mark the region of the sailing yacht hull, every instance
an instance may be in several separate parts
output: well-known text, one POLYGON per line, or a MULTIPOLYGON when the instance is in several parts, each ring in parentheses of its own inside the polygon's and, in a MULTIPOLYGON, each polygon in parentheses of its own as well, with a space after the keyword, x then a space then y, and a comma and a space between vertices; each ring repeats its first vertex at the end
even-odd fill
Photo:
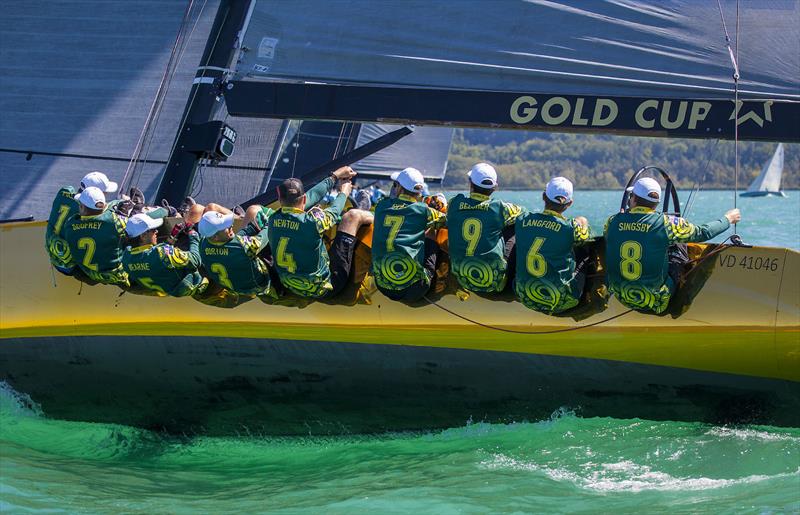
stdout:
POLYGON ((43 247, 43 223, 22 223, 0 227, 0 378, 41 405, 47 415, 65 419, 120 423, 172 431, 223 434, 250 431, 267 434, 360 432, 441 427, 479 420, 507 421, 536 419, 564 406, 585 415, 709 421, 745 421, 800 426, 800 254, 783 248, 730 248, 711 259, 707 280, 687 311, 676 318, 629 313, 612 298, 607 309, 580 321, 531 312, 516 302, 445 294, 434 305, 407 306, 374 294, 370 304, 340 305, 313 303, 303 308, 266 305, 256 300, 231 309, 216 308, 192 300, 136 296, 112 287, 82 285, 71 278, 51 274, 43 247))
POLYGON ((786 194, 782 191, 757 191, 755 192, 746 192, 740 193, 739 197, 756 197, 773 196, 786 197, 786 194))

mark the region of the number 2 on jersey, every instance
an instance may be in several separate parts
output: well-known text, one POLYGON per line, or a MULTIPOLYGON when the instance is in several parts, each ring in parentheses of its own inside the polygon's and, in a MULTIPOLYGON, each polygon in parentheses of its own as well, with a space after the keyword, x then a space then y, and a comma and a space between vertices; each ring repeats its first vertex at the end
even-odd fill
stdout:
POLYGON ((82 261, 82 265, 86 268, 94 271, 98 271, 98 266, 91 261, 93 257, 96 249, 96 244, 94 239, 87 237, 83 237, 78 240, 77 244, 77 248, 85 250, 84 257, 82 261))

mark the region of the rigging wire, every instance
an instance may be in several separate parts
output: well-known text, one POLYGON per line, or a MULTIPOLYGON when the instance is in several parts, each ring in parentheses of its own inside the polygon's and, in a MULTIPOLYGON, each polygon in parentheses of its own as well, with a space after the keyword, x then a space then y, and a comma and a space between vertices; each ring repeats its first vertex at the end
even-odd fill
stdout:
MULTIPOLYGON (((182 60, 191 39, 201 18, 208 0, 204 0, 196 17, 193 25, 188 34, 184 38, 181 49, 176 60, 162 96, 161 103, 155 117, 152 128, 150 132, 146 149, 144 152, 145 161, 149 155, 150 150, 163 109, 167 94, 175 75, 177 68, 182 60)), ((136 187, 141 178, 144 167, 140 166, 136 181, 136 187)))
POLYGON ((695 183, 684 207, 683 214, 684 218, 688 218, 690 212, 702 186, 705 182, 707 175, 709 166, 712 158, 716 157, 716 152, 720 139, 716 139, 712 145, 709 143, 710 148, 707 149, 706 154, 706 162, 703 168, 703 172, 699 179, 695 183))
MULTIPOLYGON (((731 41, 725 21, 721 3, 721 0, 717 0, 718 7, 724 32, 727 49, 733 66, 734 94, 734 112, 733 116, 734 124, 735 181, 734 200, 734 208, 737 208, 738 190, 739 162, 739 130, 738 132, 740 103, 739 98, 739 85, 740 73, 738 65, 739 49, 738 43, 740 23, 739 0, 736 1, 736 35, 735 52, 731 45, 731 41)), ((737 224, 734 224, 734 234, 737 234, 737 224)))
POLYGON ((119 190, 121 194, 125 189, 125 185, 129 177, 134 171, 136 165, 141 155, 144 140, 151 124, 155 111, 160 108, 159 105, 163 89, 168 77, 173 73, 172 69, 177 50, 184 40, 185 27, 188 20, 194 4, 194 0, 191 0, 185 11, 165 69, 141 131, 125 172, 121 181, 119 190))
MULTIPOLYGON (((230 9, 229 7, 225 14, 223 21, 219 26, 217 33, 214 38, 214 42, 205 62, 201 62, 200 68, 202 69, 200 77, 196 77, 195 80, 204 78, 207 71, 208 64, 213 54, 224 26, 230 13, 230 9)), ((201 83, 198 83, 193 89, 192 94, 178 126, 179 130, 183 127, 186 122, 188 116, 199 91, 201 83)), ((176 136, 170 149, 169 155, 172 156, 175 150, 179 138, 176 136)))

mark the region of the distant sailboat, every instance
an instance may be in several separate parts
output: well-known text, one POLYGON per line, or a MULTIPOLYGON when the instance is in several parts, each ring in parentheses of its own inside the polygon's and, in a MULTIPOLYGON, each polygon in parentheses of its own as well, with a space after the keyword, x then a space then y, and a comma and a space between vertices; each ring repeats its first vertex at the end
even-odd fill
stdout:
POLYGON ((739 195, 742 197, 749 197, 768 196, 772 195, 785 197, 786 196, 780 189, 781 178, 784 165, 784 148, 782 143, 779 143, 777 148, 771 159, 762 170, 760 174, 751 184, 747 191, 739 195))

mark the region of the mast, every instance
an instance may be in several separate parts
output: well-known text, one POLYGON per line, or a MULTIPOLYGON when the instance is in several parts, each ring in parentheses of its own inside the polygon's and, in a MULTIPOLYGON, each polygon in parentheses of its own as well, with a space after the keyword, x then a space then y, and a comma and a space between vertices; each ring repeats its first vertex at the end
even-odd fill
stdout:
MULTIPOLYGON (((244 28, 252 9, 255 4, 254 0, 221 0, 220 4, 195 77, 168 162, 156 195, 156 199, 165 199, 171 204, 177 205, 186 196, 193 181, 197 166, 201 156, 197 151, 198 135, 208 130, 201 125, 211 120, 216 106, 220 83, 229 71, 229 65, 241 44, 244 28)), ((203 134, 201 139, 206 139, 207 134, 203 134)))

